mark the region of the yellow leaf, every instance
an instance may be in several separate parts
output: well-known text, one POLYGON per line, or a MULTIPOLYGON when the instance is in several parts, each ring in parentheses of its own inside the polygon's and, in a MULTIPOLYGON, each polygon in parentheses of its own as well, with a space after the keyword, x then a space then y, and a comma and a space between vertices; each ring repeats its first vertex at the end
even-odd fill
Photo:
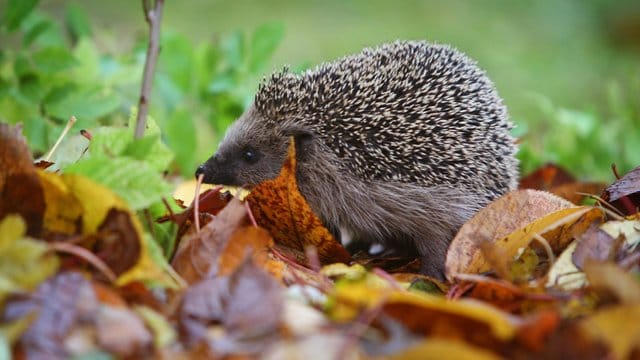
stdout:
POLYGON ((634 348, 637 350, 640 343, 640 303, 633 305, 622 305, 606 308, 582 320, 580 325, 584 331, 593 337, 602 341, 610 347, 613 353, 615 359, 628 359, 631 352, 634 348))
POLYGON ((176 287, 179 281, 178 277, 170 273, 171 269, 161 256, 152 257, 150 248, 152 240, 146 240, 143 229, 137 217, 119 197, 109 189, 83 176, 74 174, 62 174, 62 182, 68 187, 70 193, 74 195, 82 207, 83 219, 83 234, 95 234, 111 209, 115 208, 126 213, 133 228, 135 236, 140 243, 141 252, 137 263, 119 276, 117 280, 117 285, 121 286, 134 281, 155 281, 169 287, 176 287))
POLYGON ((81 232, 83 210, 78 200, 69 190, 67 186, 58 174, 43 171, 39 169, 37 172, 43 189, 45 204, 45 209, 43 225, 46 231, 68 235, 76 234, 81 232))
MULTIPOLYGON (((521 227, 501 238, 493 238, 493 245, 499 249, 503 258, 511 259, 515 257, 520 249, 528 247, 536 234, 543 236, 555 251, 562 251, 576 234, 585 231, 587 227, 597 219, 603 218, 604 213, 598 208, 587 206, 576 207, 572 206, 551 212, 521 227)), ((481 273, 491 270, 492 263, 481 249, 481 244, 477 242, 478 235, 466 234, 472 239, 464 241, 468 247, 464 253, 464 262, 455 262, 453 257, 448 256, 453 252, 450 251, 447 258, 447 276, 450 277, 457 273, 481 273)), ((507 216, 518 216, 526 212, 535 210, 519 204, 520 209, 515 214, 507 216)), ((545 206, 546 210, 555 206, 545 206)), ((456 237, 460 236, 460 232, 456 237)))
POLYGON ((481 243, 486 242, 493 243, 534 221, 548 214, 559 210, 574 207, 571 203, 547 192, 532 190, 517 190, 508 193, 497 199, 481 210, 466 223, 462 227, 451 243, 446 257, 445 270, 446 276, 450 281, 456 273, 469 273, 478 272, 481 267, 486 268, 488 264, 484 258, 480 249, 481 243))
POLYGON ((412 292, 394 288, 385 280, 370 274, 366 277, 357 281, 350 281, 342 280, 337 282, 333 294, 328 303, 328 314, 336 321, 349 321, 353 319, 364 309, 369 309, 382 305, 383 311, 416 333, 433 334, 450 334, 452 329, 462 334, 469 334, 475 331, 490 331, 491 336, 499 340, 504 341, 511 339, 515 336, 520 323, 519 319, 492 306, 475 300, 462 300, 454 301, 448 300, 443 297, 420 292, 412 292))
POLYGON ((631 274, 613 263, 605 262, 600 262, 592 260, 587 260, 584 265, 584 273, 588 279, 592 287, 599 290, 604 290, 612 294, 622 303, 631 305, 636 304, 640 304, 640 281, 631 274))
POLYGON ((422 341, 401 352, 383 357, 389 360, 414 360, 431 359, 484 360, 496 360, 502 358, 493 353, 484 349, 476 347, 464 342, 446 339, 436 338, 431 338, 422 341))
MULTIPOLYGON (((99 226, 101 225, 110 209, 114 208, 127 211, 131 213, 125 202, 109 189, 84 176, 73 174, 63 174, 61 178, 63 182, 68 188, 69 192, 73 194, 82 207, 83 219, 83 234, 92 234, 97 232, 99 226)), ((136 229, 142 229, 136 218, 134 222, 136 229)))

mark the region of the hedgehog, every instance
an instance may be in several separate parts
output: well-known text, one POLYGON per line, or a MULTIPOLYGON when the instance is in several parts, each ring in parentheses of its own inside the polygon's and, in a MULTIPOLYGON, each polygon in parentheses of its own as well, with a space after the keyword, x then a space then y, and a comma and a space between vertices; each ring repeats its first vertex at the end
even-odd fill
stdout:
POLYGON ((362 249, 362 245, 388 254, 417 255, 421 258, 422 273, 442 279, 447 247, 462 224, 487 203, 516 187, 518 174, 517 151, 506 109, 492 82, 473 60, 450 46, 418 41, 398 41, 373 48, 366 48, 361 53, 320 65, 299 75, 285 70, 276 73, 261 83, 252 104, 228 129, 215 154, 196 169, 196 176, 202 175, 206 183, 250 187, 277 176, 285 159, 290 139, 294 139, 297 159, 296 177, 300 193, 326 226, 343 244, 362 249))

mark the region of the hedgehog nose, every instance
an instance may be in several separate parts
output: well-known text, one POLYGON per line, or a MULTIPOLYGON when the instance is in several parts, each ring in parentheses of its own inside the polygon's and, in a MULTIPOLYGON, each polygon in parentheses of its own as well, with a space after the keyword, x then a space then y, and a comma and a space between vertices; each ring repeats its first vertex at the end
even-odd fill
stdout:
POLYGON ((205 165, 203 164, 196 169, 195 176, 197 179, 200 175, 204 175, 205 173, 205 165))

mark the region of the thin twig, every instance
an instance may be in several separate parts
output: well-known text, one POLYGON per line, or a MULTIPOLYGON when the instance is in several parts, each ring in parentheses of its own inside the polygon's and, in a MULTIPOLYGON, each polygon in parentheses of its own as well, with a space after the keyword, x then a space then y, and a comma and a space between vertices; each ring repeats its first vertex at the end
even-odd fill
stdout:
POLYGON ((155 0, 155 6, 151 9, 149 0, 142 0, 143 8, 145 12, 145 20, 149 23, 150 31, 150 35, 143 75, 142 84, 137 116, 135 133, 134 135, 136 139, 142 137, 145 129, 151 92, 152 83, 160 47, 160 27, 164 0, 155 0))
POLYGON ((195 194, 194 201, 194 224, 195 222, 196 233, 200 233, 199 211, 199 207, 200 197, 199 197, 201 185, 203 181, 204 174, 200 174, 197 179, 195 194))
POLYGON ((92 265, 104 275, 111 283, 115 283, 117 279, 116 275, 103 260, 96 256, 95 254, 83 247, 68 243, 62 242, 55 242, 50 244, 50 248, 58 252, 62 252, 75 255, 76 256, 83 259, 92 265))
POLYGON ((251 223, 253 227, 258 227, 258 225, 253 214, 248 201, 243 201, 244 205, 251 223))

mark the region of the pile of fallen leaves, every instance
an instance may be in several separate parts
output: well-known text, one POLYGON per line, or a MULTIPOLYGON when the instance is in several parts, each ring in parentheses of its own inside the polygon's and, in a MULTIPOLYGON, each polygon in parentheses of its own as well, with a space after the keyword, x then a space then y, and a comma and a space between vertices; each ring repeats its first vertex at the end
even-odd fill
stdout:
POLYGON ((169 213, 162 220, 178 223, 178 246, 174 254, 163 258, 150 235, 144 232, 137 215, 110 190, 81 175, 48 172, 35 165, 18 131, 0 124, 0 358, 92 358, 96 356, 126 358, 181 358, 256 357, 274 359, 313 357, 330 359, 382 357, 393 358, 619 358, 640 358, 640 167, 608 186, 577 182, 554 167, 547 167, 523 180, 523 187, 549 190, 522 189, 510 193, 489 204, 460 229, 447 254, 445 281, 418 275, 419 259, 351 257, 311 211, 296 187, 293 147, 279 177, 255 187, 243 202, 218 189, 208 190, 181 213, 169 213), (593 205, 584 205, 582 193, 602 194, 593 205))

